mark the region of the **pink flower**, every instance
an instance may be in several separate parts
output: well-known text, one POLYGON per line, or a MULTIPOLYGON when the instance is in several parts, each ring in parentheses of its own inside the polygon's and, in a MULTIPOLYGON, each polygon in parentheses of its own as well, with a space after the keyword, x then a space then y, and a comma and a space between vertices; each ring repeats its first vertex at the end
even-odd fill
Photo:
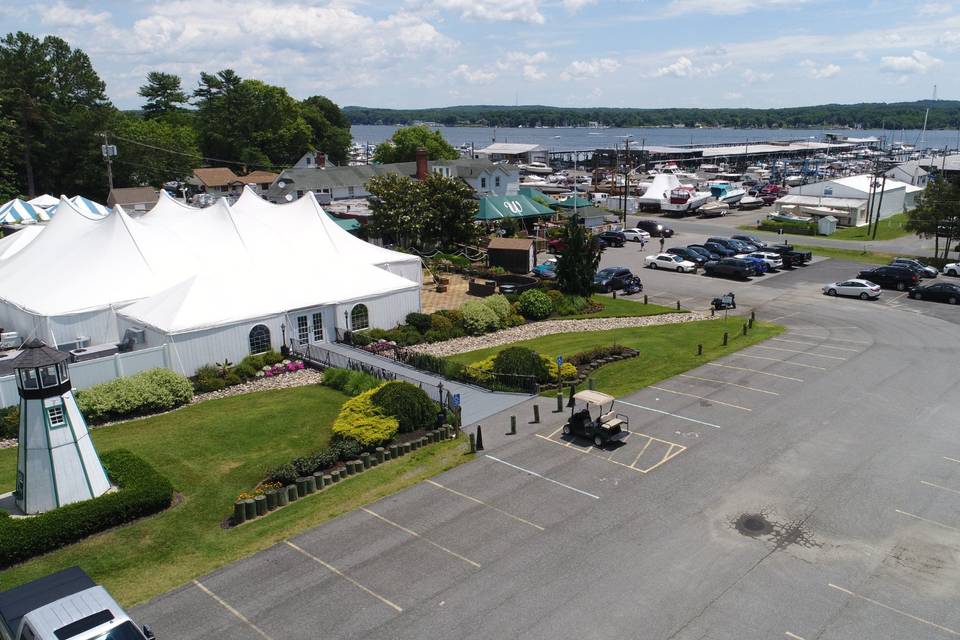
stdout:
POLYGON ((271 377, 274 375, 272 370, 268 371, 267 371, 263 374, 267 377, 271 377))

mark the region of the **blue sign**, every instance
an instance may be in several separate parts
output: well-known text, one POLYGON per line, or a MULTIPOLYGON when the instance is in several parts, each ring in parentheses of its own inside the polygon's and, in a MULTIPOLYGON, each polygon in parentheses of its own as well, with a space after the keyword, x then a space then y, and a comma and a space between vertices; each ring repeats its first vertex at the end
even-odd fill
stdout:
POLYGON ((563 362, 563 357, 562 355, 557 357, 557 365, 558 367, 562 366, 563 362))
POLYGON ((459 407, 461 400, 460 395, 461 394, 457 393, 456 394, 452 394, 452 403, 454 407, 459 407))

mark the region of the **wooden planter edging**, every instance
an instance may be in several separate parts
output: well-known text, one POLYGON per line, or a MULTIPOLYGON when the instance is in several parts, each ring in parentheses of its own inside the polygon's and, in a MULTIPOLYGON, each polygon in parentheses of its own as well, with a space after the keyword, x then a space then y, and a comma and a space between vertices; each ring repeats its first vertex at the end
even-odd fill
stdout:
POLYGON ((251 499, 236 501, 229 526, 232 528, 268 515, 294 502, 320 492, 334 484, 344 481, 369 469, 398 458, 429 445, 458 437, 461 431, 450 425, 444 425, 438 429, 427 431, 425 435, 413 441, 402 443, 394 443, 376 448, 374 452, 364 452, 356 459, 346 461, 343 468, 315 472, 310 476, 297 478, 295 483, 276 489, 272 489, 251 499))
MULTIPOLYGON (((567 385, 573 382, 581 383, 595 370, 609 363, 640 356, 640 351, 633 350, 632 352, 627 352, 602 358, 591 362, 578 368, 578 376, 574 379, 565 379, 562 384, 567 385)), ((557 382, 540 383, 540 390, 544 389, 557 388, 557 382)))

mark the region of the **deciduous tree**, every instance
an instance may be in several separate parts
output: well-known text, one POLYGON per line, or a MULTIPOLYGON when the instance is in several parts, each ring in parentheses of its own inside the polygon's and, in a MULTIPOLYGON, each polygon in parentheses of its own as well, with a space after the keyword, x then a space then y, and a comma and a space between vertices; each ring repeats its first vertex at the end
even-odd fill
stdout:
POLYGON ((941 237, 946 238, 943 255, 946 259, 952 241, 960 235, 960 188, 949 181, 939 176, 928 183, 923 193, 918 197, 916 208, 908 212, 905 228, 923 238, 935 238, 935 255, 940 255, 939 242, 941 237))
POLYGON ((416 152, 419 147, 427 148, 429 160, 454 159, 459 158, 459 153, 447 142, 439 131, 434 131, 424 125, 402 127, 395 131, 391 139, 377 146, 373 156, 373 161, 382 164, 413 161, 416 157, 416 152))
POLYGON ((600 260, 600 248, 587 233, 578 216, 574 215, 568 221, 562 230, 560 238, 563 244, 563 250, 558 259, 556 268, 558 289, 567 294, 582 296, 590 296, 593 290, 593 280, 598 268, 600 260))

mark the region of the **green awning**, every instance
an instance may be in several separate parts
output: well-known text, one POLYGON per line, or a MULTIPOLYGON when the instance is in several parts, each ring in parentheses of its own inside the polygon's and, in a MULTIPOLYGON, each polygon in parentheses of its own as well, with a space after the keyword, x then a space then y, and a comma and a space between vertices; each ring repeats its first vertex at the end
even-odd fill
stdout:
POLYGON ((509 196, 487 196, 480 198, 479 209, 475 219, 486 221, 492 221, 510 218, 542 217, 552 215, 553 211, 548 207, 542 205, 521 194, 509 196))
POLYGON ((571 209, 575 207, 580 208, 593 206, 593 202, 577 196, 571 196, 564 200, 558 200, 554 206, 566 209, 571 209))
POLYGON ((353 219, 349 219, 339 218, 333 215, 327 214, 340 227, 349 232, 353 232, 360 229, 361 226, 358 220, 353 219))

